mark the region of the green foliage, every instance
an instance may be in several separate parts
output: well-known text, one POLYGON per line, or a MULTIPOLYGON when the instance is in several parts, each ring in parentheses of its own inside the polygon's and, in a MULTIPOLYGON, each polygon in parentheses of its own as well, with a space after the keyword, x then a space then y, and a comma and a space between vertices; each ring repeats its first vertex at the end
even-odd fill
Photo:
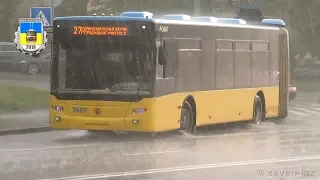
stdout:
POLYGON ((304 0, 306 1, 298 0, 274 0, 270 1, 266 0, 260 0, 263 2, 262 5, 263 10, 270 15, 284 19, 289 28, 289 30, 291 37, 291 48, 292 54, 309 52, 312 53, 319 54, 319 50, 317 48, 319 45, 320 39, 317 35, 317 32, 320 32, 320 1, 312 0, 304 0))
POLYGON ((11 23, 10 19, 13 15, 15 13, 18 0, 0 0, 0 25, 1 23, 0 30, 0 41, 7 41, 12 42, 13 40, 13 27, 11 23))
POLYGON ((48 107, 49 101, 49 95, 48 91, 44 90, 40 90, 33 88, 27 87, 5 86, 0 86, 0 114, 4 113, 15 112, 20 112, 32 110, 40 108, 44 108, 48 107))
MULTIPOLYGON (((289 28, 291 42, 291 52, 297 53, 306 52, 310 52, 314 54, 319 54, 317 47, 319 47, 320 38, 317 34, 320 30, 320 1, 316 0, 196 0, 200 3, 201 15, 228 16, 234 16, 236 11, 233 6, 232 1, 237 1, 240 5, 253 3, 260 5, 265 15, 271 17, 284 19, 289 28)), ((60 6, 55 9, 55 14, 58 16, 75 15, 84 15, 97 13, 98 15, 103 13, 107 15, 112 14, 117 15, 124 11, 131 10, 146 10, 154 13, 156 17, 169 13, 181 13, 193 15, 194 9, 194 0, 114 0, 64 0, 60 6)), ((0 4, 7 3, 14 0, 0 0, 0 4)), ((7 15, 9 18, 11 15, 7 15)), ((4 8, 8 10, 9 8, 4 8)))
POLYGON ((61 4, 57 7, 54 10, 55 12, 55 16, 77 16, 86 15, 87 13, 87 8, 88 0, 63 0, 61 4))
POLYGON ((319 35, 318 37, 318 32, 320 32, 320 2, 318 1, 297 1, 296 3, 295 1, 295 6, 291 8, 289 12, 291 17, 292 17, 290 21, 290 26, 297 31, 300 37, 300 44, 306 47, 305 51, 313 53, 317 53, 319 52, 318 48, 320 40, 319 35))

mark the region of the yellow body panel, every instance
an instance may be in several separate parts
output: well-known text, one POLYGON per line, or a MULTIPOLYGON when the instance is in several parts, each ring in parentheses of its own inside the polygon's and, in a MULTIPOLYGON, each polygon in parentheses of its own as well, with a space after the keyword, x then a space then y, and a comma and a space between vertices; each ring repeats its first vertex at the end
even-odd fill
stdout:
POLYGON ((114 102, 92 101, 68 101, 58 100, 53 96, 49 97, 51 106, 60 106, 64 108, 64 112, 57 112, 54 108, 50 108, 50 123, 52 128, 81 129, 108 130, 118 130, 144 132, 158 132, 178 129, 181 111, 180 107, 187 96, 192 95, 196 101, 197 126, 230 122, 251 120, 253 116, 253 107, 254 97, 260 89, 265 96, 266 118, 278 117, 279 113, 279 86, 275 87, 256 88, 203 91, 188 93, 176 93, 156 98, 146 98, 138 102, 114 102), (82 107, 87 108, 87 113, 72 113, 72 107, 82 107), (133 114, 132 111, 137 108, 147 109, 143 114, 133 114), (101 114, 97 115, 94 112, 94 108, 101 108, 101 114), (134 119, 140 120, 138 124, 133 124, 132 121, 134 119), (57 122, 53 117, 58 116, 62 119, 57 122))

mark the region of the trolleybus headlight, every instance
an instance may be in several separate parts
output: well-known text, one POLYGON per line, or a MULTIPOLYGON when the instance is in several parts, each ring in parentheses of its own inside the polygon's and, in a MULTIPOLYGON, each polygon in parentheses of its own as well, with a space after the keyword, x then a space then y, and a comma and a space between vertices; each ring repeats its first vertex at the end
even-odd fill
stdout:
POLYGON ((60 121, 62 119, 58 116, 55 116, 54 119, 56 121, 60 121))
POLYGON ((135 114, 142 114, 148 109, 139 108, 135 108, 137 109, 133 109, 132 113, 135 114))
POLYGON ((135 119, 133 119, 132 122, 134 124, 138 124, 139 122, 139 120, 135 119))
POLYGON ((63 107, 59 106, 53 106, 53 108, 57 111, 59 111, 61 112, 65 109, 63 107))

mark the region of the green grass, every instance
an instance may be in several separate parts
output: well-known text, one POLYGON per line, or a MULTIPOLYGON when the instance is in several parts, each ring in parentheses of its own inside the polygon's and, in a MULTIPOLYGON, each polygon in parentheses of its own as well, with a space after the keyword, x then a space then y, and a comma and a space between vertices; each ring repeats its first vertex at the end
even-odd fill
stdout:
POLYGON ((0 114, 10 113, 15 112, 27 112, 31 110, 45 108, 47 108, 49 104, 49 92, 46 90, 40 90, 33 88, 29 87, 7 86, 0 86, 0 114))

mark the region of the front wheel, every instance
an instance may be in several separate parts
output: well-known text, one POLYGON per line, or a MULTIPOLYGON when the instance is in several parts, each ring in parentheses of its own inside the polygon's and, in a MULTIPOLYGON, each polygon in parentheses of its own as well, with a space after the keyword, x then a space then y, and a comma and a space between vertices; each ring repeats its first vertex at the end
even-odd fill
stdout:
POLYGON ((257 95, 254 100, 253 115, 253 123, 255 124, 259 124, 264 120, 263 109, 262 101, 260 97, 260 96, 257 95))
POLYGON ((31 75, 35 75, 39 73, 40 72, 40 68, 38 64, 36 63, 32 63, 28 65, 27 68, 27 73, 31 75))
POLYGON ((195 114, 193 109, 189 102, 185 101, 182 107, 181 113, 180 124, 180 131, 184 133, 193 134, 195 134, 196 130, 195 119, 195 114))

